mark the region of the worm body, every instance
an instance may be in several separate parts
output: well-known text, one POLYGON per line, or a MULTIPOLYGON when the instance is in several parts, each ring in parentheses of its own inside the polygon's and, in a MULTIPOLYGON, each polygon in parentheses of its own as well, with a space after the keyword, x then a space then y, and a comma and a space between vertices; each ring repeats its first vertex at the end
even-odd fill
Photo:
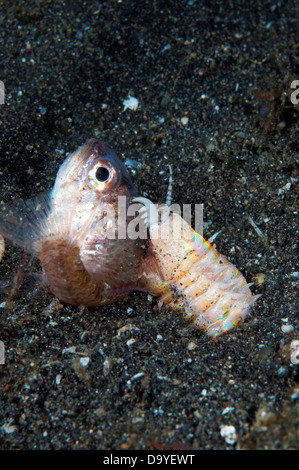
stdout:
POLYGON ((159 296, 158 302, 162 305, 174 308, 182 308, 186 318, 195 328, 204 329, 211 337, 216 337, 235 327, 243 321, 259 296, 253 296, 245 279, 235 266, 231 263, 200 235, 195 232, 178 214, 174 213, 161 224, 154 224, 149 227, 150 241, 147 255, 141 267, 142 271, 142 281, 149 291, 159 296))

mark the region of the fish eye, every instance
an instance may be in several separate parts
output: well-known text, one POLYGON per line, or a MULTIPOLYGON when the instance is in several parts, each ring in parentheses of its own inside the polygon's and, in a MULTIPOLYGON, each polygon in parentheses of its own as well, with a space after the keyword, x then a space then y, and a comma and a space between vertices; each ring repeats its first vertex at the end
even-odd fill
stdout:
POLYGON ((112 163, 107 160, 100 159, 93 163, 88 172, 88 177, 89 185, 99 191, 104 193, 111 190, 117 185, 119 181, 119 177, 117 171, 112 163))
POLYGON ((110 172, 108 168, 104 166, 101 166, 96 170, 95 177, 99 182, 105 182, 109 179, 110 175, 110 172))

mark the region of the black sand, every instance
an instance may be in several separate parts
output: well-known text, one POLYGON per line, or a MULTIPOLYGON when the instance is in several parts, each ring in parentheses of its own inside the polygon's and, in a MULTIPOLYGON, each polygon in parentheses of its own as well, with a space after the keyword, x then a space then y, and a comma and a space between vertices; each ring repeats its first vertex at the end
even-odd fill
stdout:
MULTIPOLYGON (((165 200, 170 162, 174 173, 173 201, 182 204, 204 203, 205 238, 219 231, 216 248, 230 259, 263 296, 244 324, 216 342, 187 326, 180 312, 160 312, 155 309, 155 300, 136 292, 123 302, 103 308, 81 309, 53 304, 53 297, 45 291, 30 289, 21 297, 5 303, 7 294, 0 295, 1 340, 6 346, 5 364, 0 366, 0 448, 7 449, 294 449, 298 447, 298 366, 291 359, 291 346, 298 337, 297 282, 296 183, 298 179, 298 105, 292 104, 290 83, 299 77, 298 22, 296 2, 230 1, 107 1, 99 2, 10 2, 1 11, 1 77, 6 89, 5 104, 0 106, 0 155, 1 199, 28 198, 51 186, 64 156, 93 136, 109 142, 121 158, 135 161, 133 179, 140 194, 160 203, 165 200), (229 444, 219 432, 223 425, 234 425, 236 435, 229 444), (124 109, 123 101, 130 95, 139 99, 138 110, 124 109), (88 365, 79 361, 88 356, 88 365)), ((1 280, 9 279, 18 270, 21 252, 8 243, 0 268, 1 280)))

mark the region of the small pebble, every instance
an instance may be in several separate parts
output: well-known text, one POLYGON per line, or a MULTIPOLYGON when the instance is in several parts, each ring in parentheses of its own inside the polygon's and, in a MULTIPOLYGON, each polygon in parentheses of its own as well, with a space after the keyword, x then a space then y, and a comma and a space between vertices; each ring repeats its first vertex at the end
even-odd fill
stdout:
POLYGON ((4 254, 5 248, 5 242, 4 238, 0 233, 0 262, 2 259, 4 254))
POLYGON ((131 377, 130 381, 132 381, 140 378, 144 376, 144 373, 142 372, 138 372, 140 373, 136 373, 135 375, 131 377))
POLYGON ((225 415, 230 412, 234 411, 234 408, 232 407, 227 407, 222 411, 222 415, 225 415))
POLYGON ((111 365, 109 359, 105 359, 103 365, 103 372, 104 376, 107 376, 109 374, 111 367, 111 365))
POLYGON ((2 425, 1 429, 7 434, 11 434, 15 432, 17 429, 17 427, 15 425, 11 424, 13 420, 11 419, 9 419, 8 422, 3 425, 2 425))
POLYGON ((288 334, 294 331, 294 327, 292 325, 288 324, 284 325, 282 325, 281 329, 283 333, 288 334))
POLYGON ((138 106, 138 99, 130 95, 129 95, 127 99, 123 101, 124 111, 127 111, 125 110, 130 109, 134 111, 137 110, 138 106))
POLYGON ((90 358, 88 357, 81 357, 79 361, 82 366, 85 367, 87 366, 90 360, 90 358))
POLYGON ((55 381, 56 385, 60 385, 62 377, 62 376, 61 374, 57 374, 56 378, 55 376, 55 381))
POLYGON ((127 331, 133 330, 140 331, 138 330, 140 329, 135 326, 129 323, 120 328, 117 332, 117 336, 120 336, 121 334, 126 332, 127 331))
POLYGON ((234 426, 230 425, 225 425, 221 427, 220 432, 221 437, 222 437, 225 439, 226 443, 230 445, 234 445, 235 444, 237 439, 236 430, 234 426))
POLYGON ((254 276, 253 281, 254 281, 257 286, 258 284, 258 286, 263 284, 264 283, 266 279, 266 275, 263 273, 259 273, 254 276))

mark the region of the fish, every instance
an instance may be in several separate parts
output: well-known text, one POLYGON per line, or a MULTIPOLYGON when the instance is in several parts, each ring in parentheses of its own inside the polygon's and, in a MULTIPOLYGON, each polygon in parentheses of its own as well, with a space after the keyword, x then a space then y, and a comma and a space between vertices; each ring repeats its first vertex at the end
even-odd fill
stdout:
POLYGON ((160 213, 151 201, 142 197, 137 197, 133 200, 144 205, 143 218, 149 229, 149 242, 146 255, 140 268, 140 282, 147 291, 158 297, 158 305, 163 308, 180 309, 183 313, 186 320, 196 329, 201 329, 214 339, 239 326, 245 319, 261 294, 253 295, 250 288, 252 284, 248 284, 245 278, 237 268, 223 255, 218 252, 214 246, 193 230, 191 226, 177 212, 165 211, 165 205, 160 213))
POLYGON ((127 169, 108 144, 96 139, 91 139, 67 157, 60 167, 52 191, 40 193, 35 199, 14 201, 0 205, 0 233, 38 259, 42 267, 42 283, 61 301, 71 305, 98 306, 122 299, 136 288, 140 264, 145 253, 144 240, 120 236, 132 218, 127 215, 130 202, 137 194, 127 169), (121 197, 124 203, 122 212, 117 206, 121 197))

